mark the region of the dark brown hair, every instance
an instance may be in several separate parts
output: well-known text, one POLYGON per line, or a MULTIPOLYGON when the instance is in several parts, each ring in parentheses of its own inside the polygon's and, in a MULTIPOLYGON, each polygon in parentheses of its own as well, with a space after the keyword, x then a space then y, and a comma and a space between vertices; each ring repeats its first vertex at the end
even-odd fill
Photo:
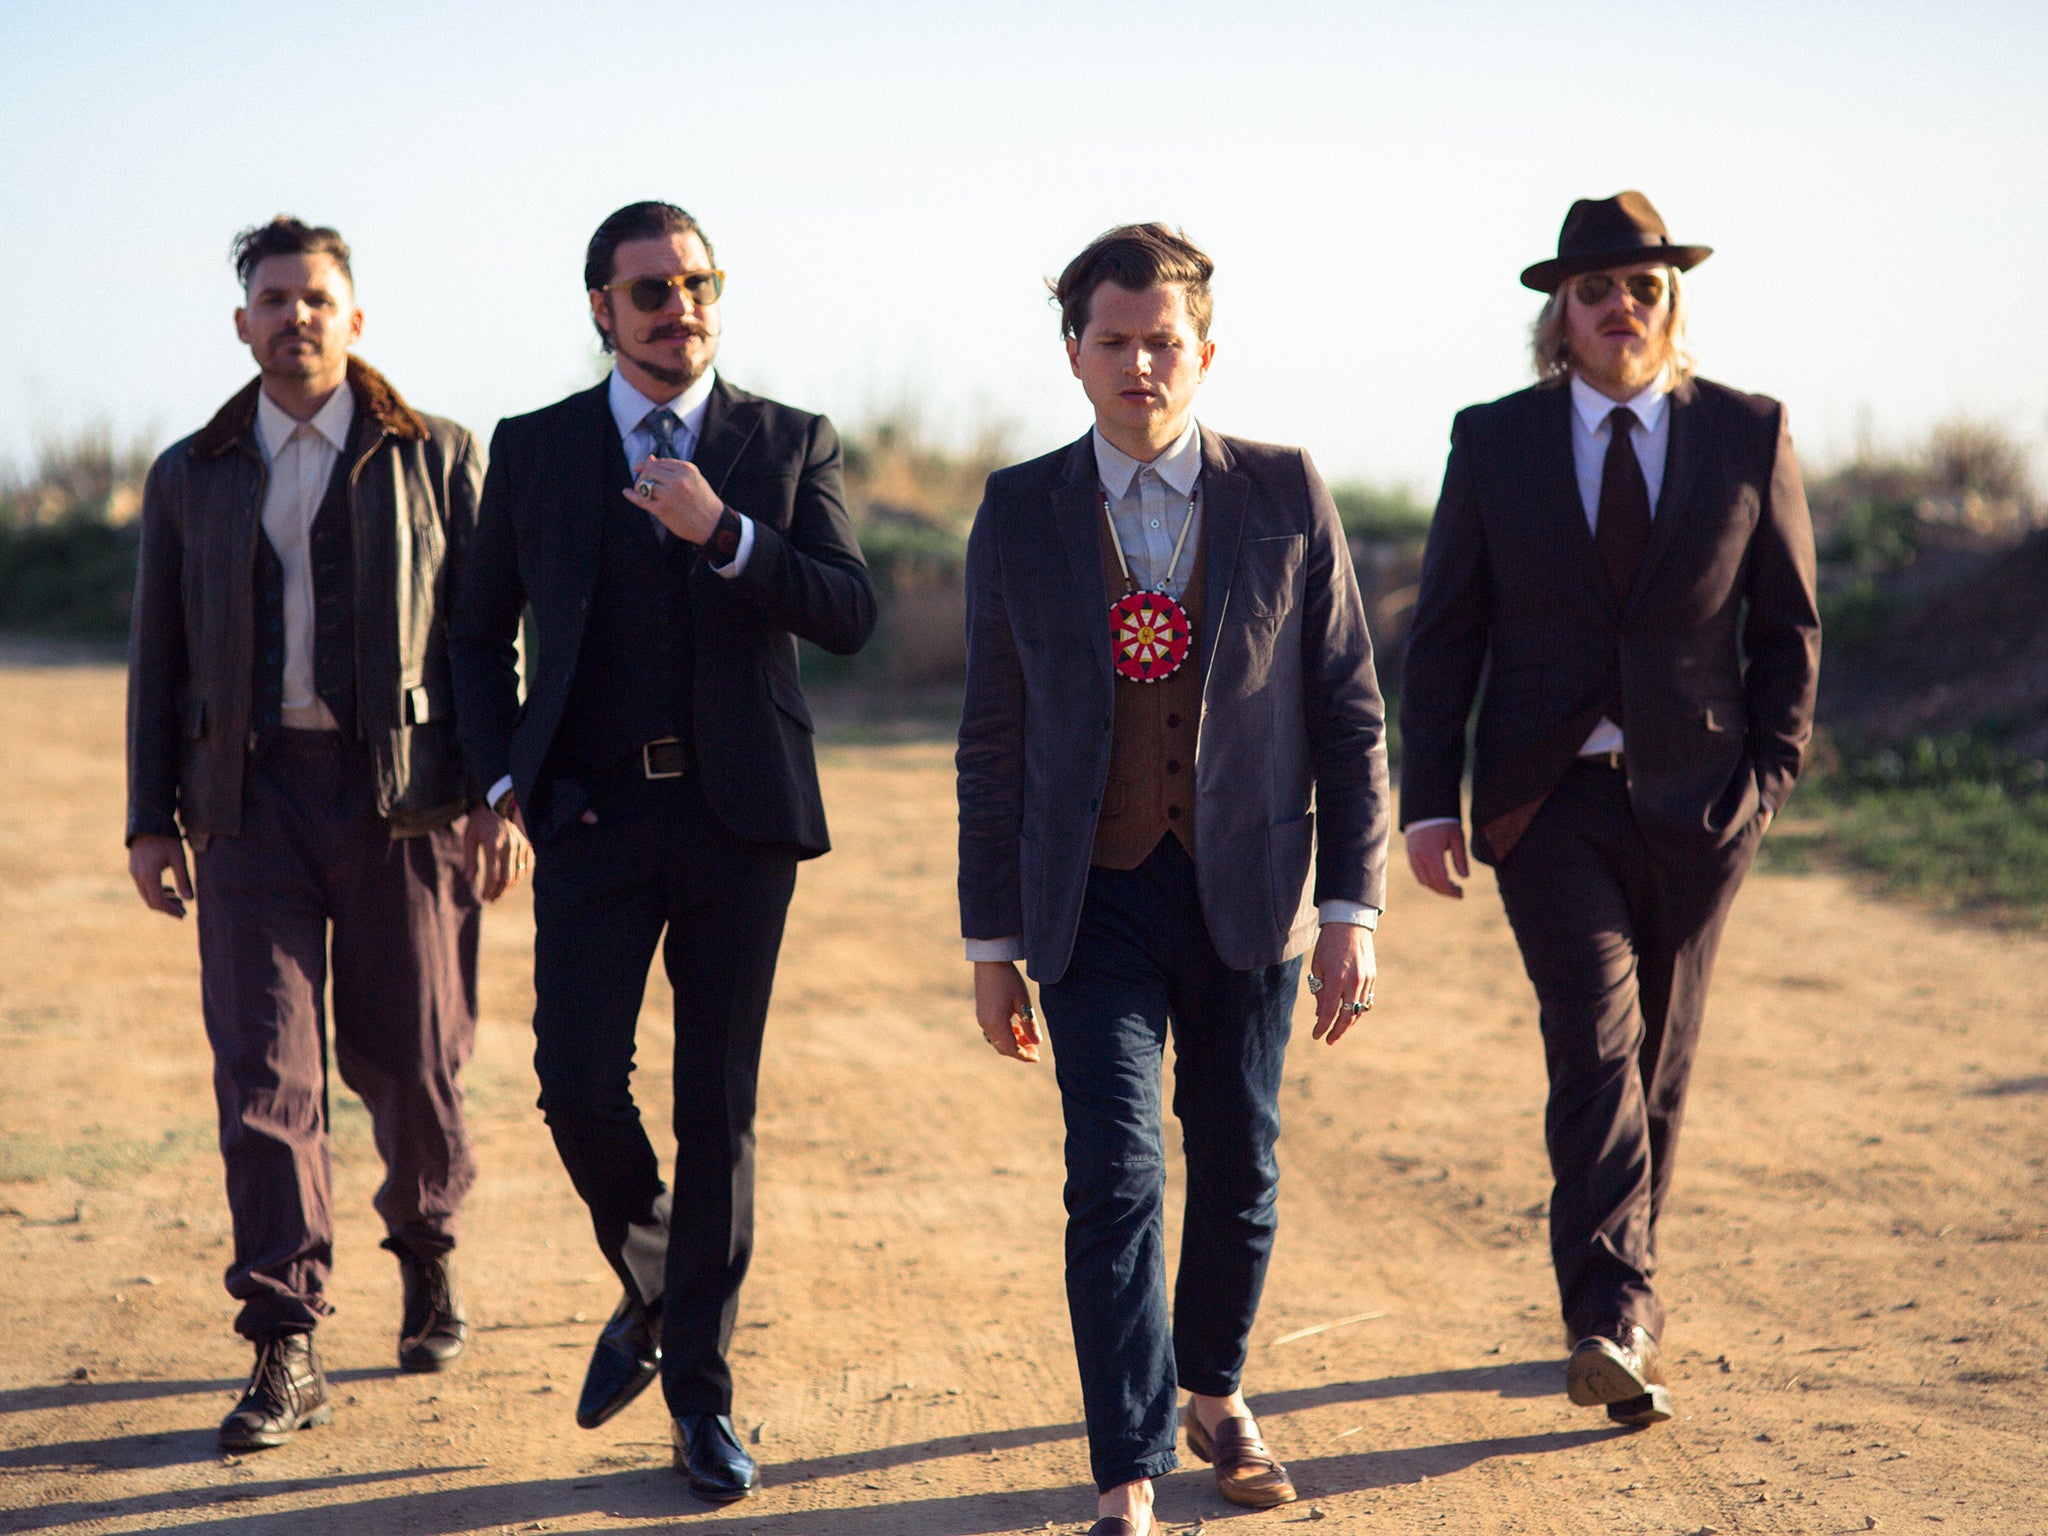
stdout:
POLYGON ((353 287, 349 247, 338 231, 330 227, 310 226, 292 215, 278 214, 266 223, 243 229, 231 244, 230 258, 239 282, 246 290, 259 263, 272 256, 290 254, 325 254, 333 259, 353 287))
MULTIPOLYGON (((716 259, 711 241, 695 218, 679 206, 657 200, 632 203, 612 213, 600 224, 587 246, 584 278, 587 290, 600 290, 612 281, 616 273, 616 251, 620 245, 629 241, 695 233, 704 245, 707 255, 715 267, 716 259)), ((612 340, 601 326, 597 326, 604 352, 613 351, 612 340)))
POLYGON ((1214 306, 1209 285, 1215 263, 1182 232, 1156 222, 1115 227, 1096 238, 1069 263, 1056 282, 1047 285, 1060 308, 1062 335, 1078 340, 1087 325, 1094 291, 1106 281, 1136 292, 1167 284, 1181 287, 1186 310, 1197 336, 1206 341, 1214 306))

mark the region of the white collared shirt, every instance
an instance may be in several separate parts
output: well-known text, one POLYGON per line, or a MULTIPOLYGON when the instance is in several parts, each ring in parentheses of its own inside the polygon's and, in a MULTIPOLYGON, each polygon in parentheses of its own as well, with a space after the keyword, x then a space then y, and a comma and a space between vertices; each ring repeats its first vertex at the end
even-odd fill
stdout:
MULTIPOLYGON (((1596 534, 1605 458, 1612 436, 1611 413, 1622 406, 1634 412, 1639 424, 1633 431, 1632 444, 1643 475, 1653 519, 1663 481, 1669 445, 1670 421, 1668 373, 1661 373, 1650 386, 1626 402, 1615 401, 1589 385, 1575 372, 1570 379, 1572 452, 1578 486, 1589 529, 1596 534)), ((1583 756, 1624 750, 1624 733, 1618 725, 1602 717, 1579 750, 1583 756)))
MULTIPOLYGON (((711 392, 716 381, 715 369, 709 369, 686 390, 666 402, 650 400, 614 368, 608 382, 608 405, 620 433, 627 464, 633 467, 654 451, 654 434, 643 425, 648 416, 665 405, 681 422, 672 437, 679 458, 692 459, 698 446, 711 392)), ((737 552, 729 564, 709 567, 725 579, 735 579, 745 570, 755 542, 754 520, 736 512, 741 531, 737 552)))
POLYGON ((259 388, 256 418, 257 437, 268 471, 260 521, 283 569, 284 658, 281 724, 292 729, 339 730, 338 722, 315 689, 315 607, 310 555, 310 531, 352 427, 355 411, 353 391, 345 384, 336 390, 311 420, 300 423, 259 388))
MULTIPOLYGON (((1130 574, 1140 589, 1165 591, 1178 602, 1191 573, 1202 532, 1199 487, 1202 463, 1199 426, 1192 415, 1182 433, 1151 462, 1136 459, 1109 443, 1098 427, 1091 435, 1098 476, 1130 574), (1182 545, 1178 559, 1168 571, 1177 544, 1182 545)), ((966 958, 971 962, 1015 962, 1027 958, 1021 935, 989 940, 965 939, 966 958)), ((1318 905, 1320 923, 1346 923, 1375 931, 1381 909, 1360 903, 1333 899, 1318 905)))

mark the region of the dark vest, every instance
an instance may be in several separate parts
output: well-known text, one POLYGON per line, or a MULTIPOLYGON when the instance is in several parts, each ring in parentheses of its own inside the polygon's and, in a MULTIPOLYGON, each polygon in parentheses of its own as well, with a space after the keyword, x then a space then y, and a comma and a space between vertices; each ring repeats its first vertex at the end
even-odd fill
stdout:
MULTIPOLYGON (((1145 683, 1114 675, 1111 760, 1091 857, 1094 866, 1128 870, 1142 864, 1166 833, 1172 832, 1191 856, 1195 853, 1195 750, 1200 716, 1202 663, 1197 642, 1178 671, 1160 682, 1145 683)), ((1201 633, 1207 518, 1180 601, 1197 636, 1201 633)), ((1097 520, 1108 592, 1121 596, 1126 582, 1104 517, 1097 520)))
POLYGON ((646 742, 672 736, 690 742, 694 648, 689 580, 698 556, 695 547, 675 537, 659 538, 649 514, 623 498, 631 476, 615 433, 610 443, 608 483, 600 488, 588 515, 602 519, 600 563, 574 672, 549 757, 558 770, 587 782, 628 767, 646 742))
MULTIPOLYGON (((343 450, 338 456, 308 534, 314 608, 314 673, 316 693, 331 711, 344 737, 355 738, 358 734, 351 470, 362 450, 363 413, 359 410, 343 450)), ((255 632, 252 659, 251 745, 262 745, 281 725, 285 638, 283 566, 277 551, 259 521, 253 578, 255 632)))

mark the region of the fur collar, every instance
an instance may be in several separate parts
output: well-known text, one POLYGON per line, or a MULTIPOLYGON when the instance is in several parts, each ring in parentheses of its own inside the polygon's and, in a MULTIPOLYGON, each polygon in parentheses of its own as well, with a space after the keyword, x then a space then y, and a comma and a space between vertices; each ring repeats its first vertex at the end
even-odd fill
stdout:
MULTIPOLYGON (((429 436, 426 424, 381 373, 352 355, 347 359, 347 384, 354 394, 358 415, 377 424, 384 433, 404 440, 423 441, 429 436)), ((193 439, 191 451, 195 456, 210 458, 225 455, 254 430, 260 377, 235 394, 193 439)))

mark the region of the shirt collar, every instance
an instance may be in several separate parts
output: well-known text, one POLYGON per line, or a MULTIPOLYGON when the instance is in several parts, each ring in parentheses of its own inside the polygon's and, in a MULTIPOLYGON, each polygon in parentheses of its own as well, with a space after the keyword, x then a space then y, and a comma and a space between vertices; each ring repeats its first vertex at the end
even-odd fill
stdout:
MULTIPOLYGON (((1191 416, 1180 437, 1149 464, 1178 495, 1191 495, 1202 470, 1198 422, 1191 416)), ((1136 475, 1148 465, 1118 449, 1105 438, 1098 427, 1091 430, 1099 479, 1104 487, 1118 501, 1127 496, 1136 475)))
POLYGON ((345 384, 333 392, 328 400, 310 420, 302 423, 274 402, 268 392, 259 388, 257 415, 258 435, 266 460, 273 460, 301 426, 308 427, 327 442, 338 453, 344 451, 355 409, 352 389, 345 384))
POLYGON ((1590 435, 1605 427, 1609 414, 1618 406, 1625 406, 1634 412, 1645 434, 1656 431, 1661 424, 1668 405, 1670 390, 1668 370, 1664 370, 1640 393, 1628 401, 1615 401, 1588 384, 1575 371, 1570 380, 1571 397, 1578 419, 1590 435))
POLYGON ((711 393, 716 381, 715 367, 708 370, 685 391, 666 401, 651 400, 625 379, 615 367, 608 380, 608 404, 622 438, 641 428, 646 416, 664 404, 677 415, 683 428, 694 438, 699 436, 711 393))

